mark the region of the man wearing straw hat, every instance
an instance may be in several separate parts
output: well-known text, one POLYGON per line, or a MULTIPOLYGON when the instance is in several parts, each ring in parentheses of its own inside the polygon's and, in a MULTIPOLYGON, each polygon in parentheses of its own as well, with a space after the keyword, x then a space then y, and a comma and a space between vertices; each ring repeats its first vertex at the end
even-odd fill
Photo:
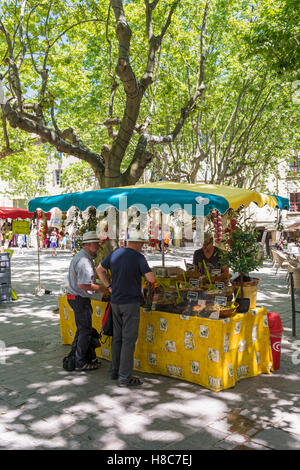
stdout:
POLYGON ((113 320, 113 334, 111 351, 112 355, 111 378, 119 381, 119 387, 129 387, 142 385, 142 381, 138 378, 132 376, 135 344, 138 336, 141 298, 142 294, 141 278, 143 274, 148 282, 154 283, 155 278, 143 254, 140 253, 142 246, 147 241, 143 235, 139 232, 130 232, 127 247, 117 249, 105 258, 98 267, 96 271, 100 279, 111 291, 111 301, 113 320), (112 284, 110 285, 106 275, 108 268, 111 272, 112 284))
POLYGON ((75 370, 80 371, 96 370, 98 367, 96 363, 89 363, 87 360, 87 354, 92 336, 92 315, 91 298, 97 292, 104 292, 106 288, 95 283, 95 272, 93 260, 97 253, 99 248, 100 240, 94 231, 83 233, 82 248, 75 256, 72 260, 69 268, 67 296, 69 303, 75 314, 75 321, 77 329, 75 338, 76 342, 75 361, 75 370))

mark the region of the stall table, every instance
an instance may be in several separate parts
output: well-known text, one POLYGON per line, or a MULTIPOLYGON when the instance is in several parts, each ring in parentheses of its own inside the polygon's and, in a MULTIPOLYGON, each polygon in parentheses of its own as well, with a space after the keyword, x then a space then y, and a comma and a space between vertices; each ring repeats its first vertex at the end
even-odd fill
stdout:
MULTIPOLYGON (((270 348, 267 310, 263 308, 252 309, 246 314, 237 314, 230 318, 215 320, 206 318, 154 311, 148 313, 141 308, 138 342, 136 344, 134 359, 134 369, 138 371, 168 376, 195 383, 214 391, 218 391, 232 387, 241 379, 256 376, 262 373, 270 374, 272 367, 272 353, 270 348)), ((76 328, 73 310, 69 306, 66 296, 59 298, 60 324, 62 340, 62 344, 71 344, 75 336, 76 328)), ((99 301, 92 300, 93 315, 92 320, 94 328, 100 331, 103 317, 107 303, 99 301)), ((97 356, 107 360, 111 360, 110 340, 104 336, 102 340, 107 339, 101 347, 96 350, 97 356)))

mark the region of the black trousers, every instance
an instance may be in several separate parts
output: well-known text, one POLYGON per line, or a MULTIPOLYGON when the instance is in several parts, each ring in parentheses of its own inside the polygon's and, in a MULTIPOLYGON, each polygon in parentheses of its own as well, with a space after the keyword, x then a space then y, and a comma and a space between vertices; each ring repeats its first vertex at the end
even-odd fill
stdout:
POLYGON ((90 299, 79 296, 75 296, 75 300, 68 299, 69 304, 74 311, 75 315, 75 321, 77 329, 73 345, 76 341, 75 362, 75 368, 81 368, 88 362, 87 355, 89 347, 91 342, 92 334, 92 308, 90 299))

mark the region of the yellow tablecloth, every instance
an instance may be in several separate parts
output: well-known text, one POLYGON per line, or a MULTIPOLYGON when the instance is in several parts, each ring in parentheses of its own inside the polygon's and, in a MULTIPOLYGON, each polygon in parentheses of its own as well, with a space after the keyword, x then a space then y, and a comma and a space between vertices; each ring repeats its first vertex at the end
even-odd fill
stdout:
MULTIPOLYGON (((135 350, 134 361, 134 368, 139 371, 168 376, 199 384, 211 390, 216 391, 233 387, 238 380, 270 372, 272 368, 272 354, 269 342, 269 331, 267 313, 266 308, 258 308, 250 310, 247 314, 237 314, 233 317, 226 319, 215 320, 154 311, 147 313, 141 308, 139 335, 135 350)), ((74 338, 76 327, 73 312, 69 305, 66 297, 59 297, 59 304, 61 334, 63 344, 71 344, 74 338)), ((106 303, 92 300, 93 314, 93 327, 100 331, 106 303)), ((96 350, 97 356, 111 361, 111 353, 109 341, 96 350)))

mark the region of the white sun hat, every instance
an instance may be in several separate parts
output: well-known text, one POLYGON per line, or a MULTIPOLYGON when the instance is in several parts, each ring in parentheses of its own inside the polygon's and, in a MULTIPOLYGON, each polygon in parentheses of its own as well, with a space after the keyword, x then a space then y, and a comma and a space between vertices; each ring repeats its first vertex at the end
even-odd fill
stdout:
POLYGON ((96 233, 96 231, 91 231, 83 234, 82 241, 83 244, 87 243, 98 242, 100 243, 100 240, 96 233))
POLYGON ((149 241, 148 238, 146 238, 145 234, 141 233, 143 232, 133 230, 129 233, 129 237, 128 242, 138 242, 145 243, 149 241))

